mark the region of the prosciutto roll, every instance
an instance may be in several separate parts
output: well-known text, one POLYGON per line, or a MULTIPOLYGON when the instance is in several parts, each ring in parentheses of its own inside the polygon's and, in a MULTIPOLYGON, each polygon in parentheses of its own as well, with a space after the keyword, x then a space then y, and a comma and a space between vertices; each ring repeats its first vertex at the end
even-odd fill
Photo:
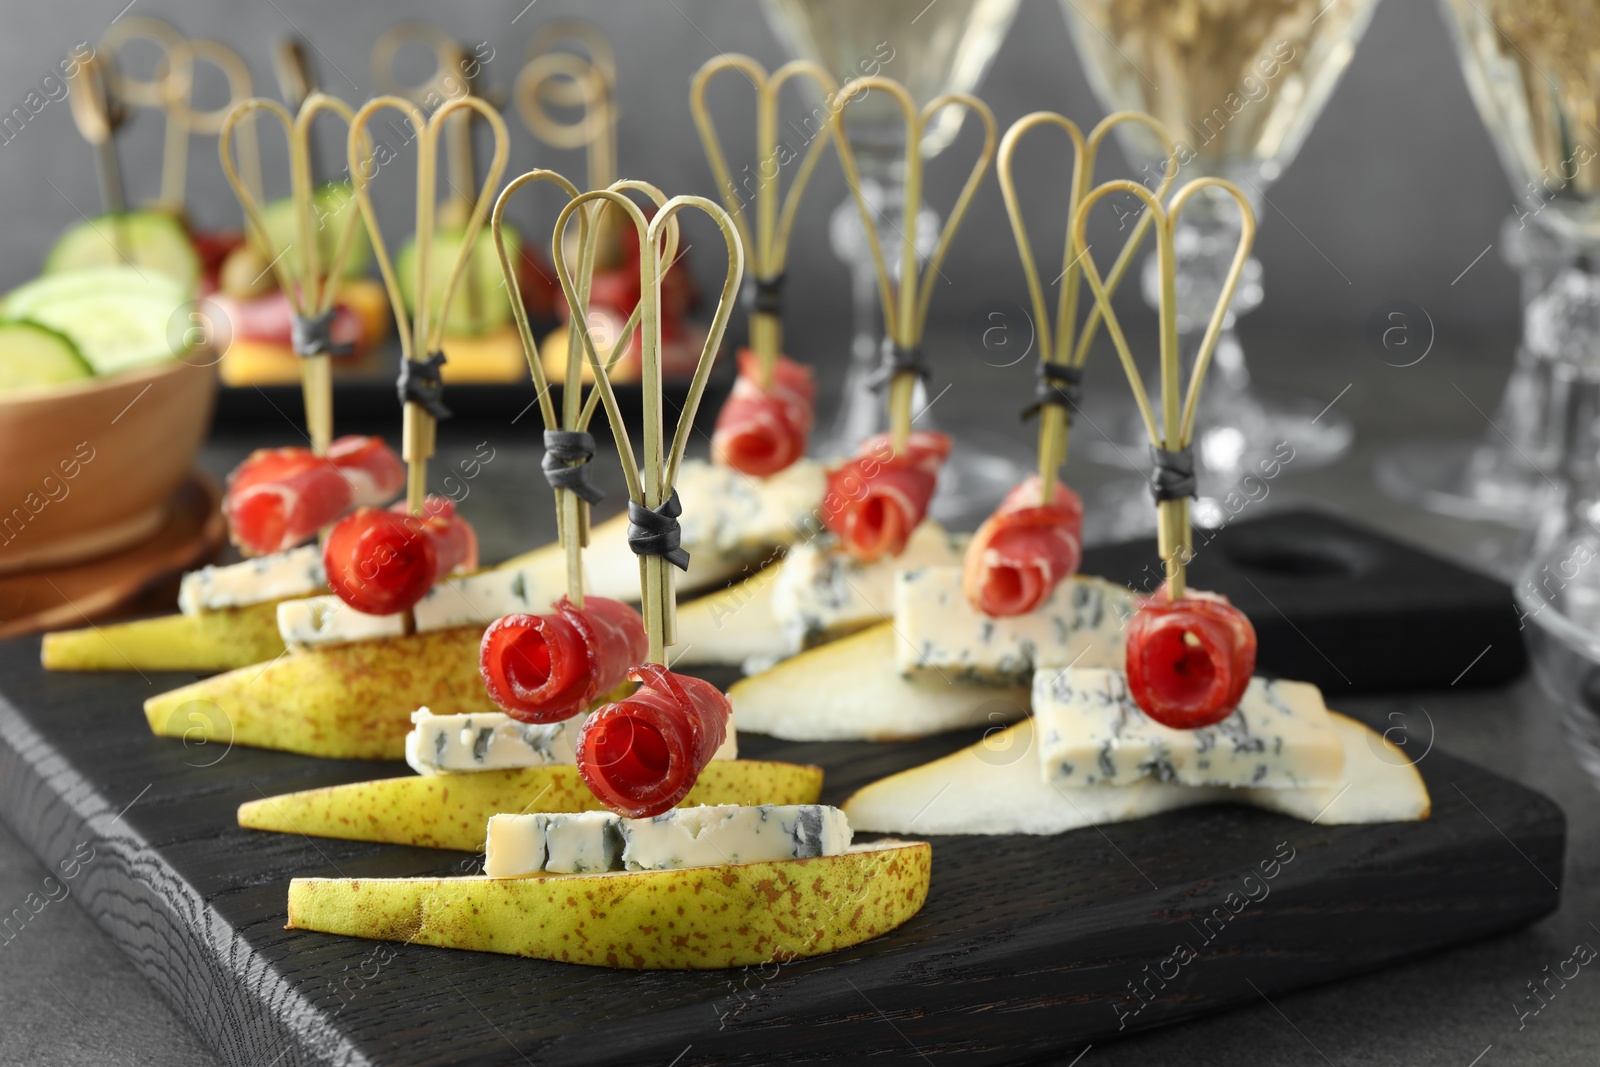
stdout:
POLYGON ((1165 587, 1141 603, 1128 626, 1125 664, 1130 693, 1141 709, 1158 723, 1177 729, 1195 729, 1215 724, 1230 715, 1243 696, 1256 664, 1257 638, 1249 619, 1221 595, 1191 590, 1175 601, 1165 587))
POLYGON ((648 645, 641 617, 633 607, 607 598, 587 597, 581 610, 562 597, 553 613, 542 615, 514 614, 500 618, 485 631, 480 648, 480 671, 491 698, 514 719, 529 723, 549 723, 566 720, 586 709, 595 698, 623 682, 631 666, 646 657, 648 645))
POLYGON ((576 761, 579 773, 596 798, 617 814, 637 818, 659 815, 683 801, 725 738, 732 705, 716 687, 700 679, 676 674, 657 664, 643 663, 632 668, 627 675, 643 684, 632 697, 600 708, 586 719, 578 735, 576 761))
POLYGON ((810 368, 784 357, 778 358, 769 388, 761 388, 761 359, 755 352, 742 348, 738 354, 739 375, 726 402, 719 413, 711 444, 713 460, 752 476, 767 476, 783 470, 805 454, 814 419, 815 386, 810 368))
POLYGON ((441 577, 457 569, 473 569, 476 565, 476 535, 468 523, 454 512, 454 504, 446 498, 428 497, 421 517, 408 514, 402 504, 391 510, 363 506, 336 522, 324 546, 324 565, 331 589, 345 604, 365 614, 388 615, 411 609, 441 577))
POLYGON ((353 506, 381 503, 393 497, 404 483, 404 464, 379 438, 346 436, 333 442, 325 458, 304 447, 255 450, 229 477, 223 506, 232 541, 247 555, 257 556, 282 551, 306 541, 353 506))
POLYGON ((937 484, 939 469, 952 448, 949 435, 935 432, 913 432, 903 452, 895 453, 888 433, 864 440, 856 456, 830 470, 821 516, 825 526, 839 537, 846 550, 857 560, 871 563, 885 556, 899 556, 910 535, 925 516, 937 484))
POLYGON ((988 519, 979 528, 964 557, 963 590, 973 608, 991 617, 1024 615, 1035 610, 1049 598, 1058 583, 1076 572, 1081 561, 1082 503, 1077 495, 1057 481, 1050 504, 1041 503, 1042 483, 1036 474, 1012 490, 988 519))

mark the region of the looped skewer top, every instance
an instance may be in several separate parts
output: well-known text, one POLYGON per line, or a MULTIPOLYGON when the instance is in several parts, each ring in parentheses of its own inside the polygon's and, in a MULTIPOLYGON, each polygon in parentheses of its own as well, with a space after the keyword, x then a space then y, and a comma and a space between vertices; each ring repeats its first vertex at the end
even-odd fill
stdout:
MULTIPOLYGON (((253 82, 248 66, 236 52, 217 41, 197 38, 180 39, 166 50, 168 76, 165 85, 169 129, 178 130, 183 155, 171 167, 163 166, 161 202, 176 210, 180 210, 185 200, 188 138, 193 135, 218 136, 237 105, 253 97, 253 82), (213 109, 199 110, 193 106, 195 66, 201 62, 208 63, 224 73, 229 89, 229 101, 213 109)), ((238 165, 248 189, 259 199, 263 188, 258 138, 252 120, 235 134, 239 138, 238 165)))
POLYGON ((781 295, 789 242, 800 202, 827 141, 818 130, 812 137, 786 192, 778 187, 782 162, 778 142, 778 107, 782 89, 791 81, 802 77, 811 79, 825 99, 831 98, 837 87, 833 78, 818 64, 802 60, 790 61, 769 74, 759 62, 745 55, 723 54, 706 61, 692 78, 690 96, 691 110, 710 167, 721 192, 722 201, 748 251, 754 282, 751 304, 750 346, 760 359, 762 389, 769 389, 782 348, 781 295), (753 195, 757 214, 753 230, 744 207, 750 188, 736 185, 705 97, 711 80, 724 70, 740 72, 756 91, 756 156, 753 195))
MULTIPOLYGON (((616 440, 631 505, 666 518, 675 492, 675 482, 702 397, 744 274, 744 247, 733 219, 711 200, 696 196, 678 196, 666 201, 648 221, 640 207, 617 189, 594 190, 573 198, 560 213, 552 243, 555 266, 595 378, 595 391, 601 397, 616 440), (641 302, 640 309, 643 465, 636 460, 629 434, 609 379, 609 367, 602 362, 587 323, 575 310, 583 307, 565 252, 565 232, 574 214, 588 214, 587 205, 598 202, 594 210, 618 210, 632 222, 638 237, 641 302), (687 208, 703 211, 720 227, 727 249, 729 269, 669 446, 664 425, 664 401, 662 381, 660 279, 669 267, 677 229, 677 214, 687 208)), ((675 585, 672 567, 687 564, 653 553, 640 556, 643 610, 650 662, 664 664, 665 648, 675 641, 675 585)), ((647 529, 653 520, 637 521, 635 508, 630 505, 630 520, 647 529)))
MULTIPOLYGON (((594 439, 586 432, 600 399, 599 389, 591 389, 585 398, 581 376, 583 360, 568 358, 559 414, 551 398, 549 382, 521 293, 520 272, 508 250, 504 230, 506 212, 512 197, 523 187, 535 183, 553 183, 565 196, 569 207, 580 191, 567 179, 553 170, 537 169, 514 178, 499 195, 491 215, 491 230, 511 302, 513 315, 535 389, 543 423, 546 453, 540 466, 556 495, 559 539, 566 553, 568 597, 580 610, 584 604, 581 549, 588 544, 589 507, 604 496, 590 481, 594 439)), ((601 229, 592 222, 604 205, 597 202, 579 213, 578 278, 572 292, 565 294, 570 306, 567 331, 568 353, 580 352, 580 324, 586 322, 590 288, 601 229)), ((627 351, 640 321, 641 307, 634 308, 609 356, 608 370, 627 351)), ((616 182, 615 189, 642 192, 659 206, 667 203, 666 195, 646 182, 616 182)), ((669 255, 676 252, 677 227, 669 232, 669 255)), ((553 245, 564 238, 559 224, 552 237, 553 245)))
MULTIPOLYGON (((1040 359, 1034 402, 1021 412, 1024 420, 1042 412, 1039 430, 1038 469, 1042 502, 1049 503, 1054 495, 1058 471, 1066 463, 1068 438, 1073 413, 1081 403, 1082 369, 1102 321, 1098 307, 1092 307, 1080 334, 1077 323, 1082 260, 1088 252, 1073 236, 1071 221, 1086 192, 1093 185, 1098 153, 1107 135, 1118 125, 1130 123, 1147 127, 1163 147, 1168 165, 1154 195, 1163 199, 1178 170, 1171 140, 1163 125, 1145 114, 1126 111, 1109 114, 1085 137, 1076 123, 1057 113, 1040 111, 1025 116, 1012 125, 1001 141, 997 162, 997 173, 1036 320, 1040 359), (1029 132, 1049 124, 1066 132, 1073 149, 1073 164, 1068 194, 1066 231, 1056 310, 1052 321, 1014 182, 1014 161, 1020 142, 1029 132)), ((1106 281, 1107 291, 1114 295, 1152 221, 1148 212, 1139 218, 1120 252, 1106 281)))
MULTIPOLYGON (((919 110, 909 92, 900 83, 881 75, 847 81, 833 101, 830 126, 847 182, 855 198, 877 273, 886 334, 893 344, 891 351, 910 352, 919 349, 936 279, 955 234, 995 153, 997 130, 993 113, 985 103, 968 93, 941 94, 919 110), (846 136, 845 117, 850 103, 868 91, 883 91, 900 107, 906 128, 905 183, 902 219, 915 220, 921 208, 923 193, 923 164, 921 144, 926 127, 945 107, 962 106, 979 116, 984 129, 983 144, 925 266, 919 273, 914 223, 899 226, 903 245, 898 279, 888 270, 872 208, 861 191, 859 171, 846 136)), ((904 451, 911 432, 911 406, 917 377, 910 369, 891 375, 889 405, 891 439, 897 453, 904 451)))
POLYGON ((310 135, 315 118, 327 111, 351 122, 353 110, 341 100, 318 92, 308 95, 295 116, 275 101, 255 97, 233 106, 221 124, 218 144, 222 167, 243 209, 246 223, 292 308, 291 341, 295 353, 302 358, 302 389, 313 451, 323 455, 332 441, 332 367, 328 357, 342 354, 346 346, 335 344, 330 336, 338 287, 360 219, 351 211, 333 246, 333 256, 325 266, 322 262, 319 230, 328 220, 315 209, 310 135), (294 239, 285 247, 277 249, 266 223, 260 188, 251 186, 240 174, 233 150, 233 138, 240 123, 252 120, 256 111, 264 111, 275 117, 283 128, 289 156, 289 170, 295 222, 294 239))
POLYGON ((571 51, 550 51, 532 56, 520 71, 513 89, 513 100, 524 125, 536 139, 556 149, 587 148, 587 179, 589 189, 609 187, 616 179, 617 158, 614 60, 610 61, 610 50, 599 30, 591 27, 599 43, 591 45, 592 60, 571 51), (550 105, 578 109, 581 115, 572 122, 561 121, 546 108, 550 105))
MULTIPOLYGON (((122 104, 137 108, 161 110, 164 122, 163 160, 161 169, 159 203, 175 211, 182 208, 182 176, 187 166, 189 134, 169 113, 169 83, 172 67, 167 53, 183 38, 177 29, 163 20, 152 16, 125 15, 112 23, 101 37, 93 63, 102 63, 119 112, 122 104), (131 75, 120 69, 118 58, 121 49, 132 41, 144 41, 154 45, 160 52, 153 77, 145 79, 131 75), (175 202, 167 196, 175 182, 179 198, 175 202)), ((102 155, 114 157, 114 151, 103 147, 102 155)))
MULTIPOLYGON (((114 216, 126 210, 126 198, 115 142, 116 133, 126 120, 126 110, 118 99, 116 72, 98 54, 83 58, 70 83, 69 104, 75 124, 84 140, 96 150, 102 206, 105 213, 114 216)), ((113 245, 121 259, 130 259, 130 252, 122 220, 113 218, 111 227, 113 245)))
POLYGON ((1090 285, 1129 382, 1158 462, 1153 481, 1159 516, 1159 548, 1166 565, 1170 599, 1176 601, 1184 596, 1184 567, 1191 553, 1188 496, 1193 475, 1192 445, 1198 398, 1240 277, 1249 256, 1256 229, 1255 216, 1248 199, 1235 185, 1222 179, 1206 177, 1192 181, 1179 189, 1166 206, 1144 186, 1128 180, 1109 181, 1086 194, 1073 216, 1071 230, 1075 241, 1083 245, 1089 211, 1102 199, 1115 193, 1128 193, 1142 200, 1156 230, 1160 281, 1160 372, 1162 411, 1159 424, 1123 330, 1112 305, 1110 293, 1091 256, 1083 256, 1083 274, 1090 285), (1175 232, 1178 219, 1190 198, 1211 187, 1234 199, 1241 213, 1239 240, 1217 302, 1195 357, 1186 392, 1181 384, 1177 313, 1175 232))
MULTIPOLYGON (((435 354, 440 352, 449 309, 487 216, 489 202, 505 168, 508 152, 506 127, 499 113, 478 97, 466 96, 448 100, 426 118, 415 103, 387 94, 370 100, 353 115, 347 147, 348 164, 356 198, 398 323, 403 358, 410 365, 403 370, 411 376, 424 375, 435 354), (401 112, 413 126, 417 147, 415 236, 417 251, 413 284, 414 304, 409 313, 394 265, 381 232, 369 189, 378 164, 365 130, 374 115, 388 107, 401 112), (442 291, 435 296, 431 269, 437 204, 437 155, 442 128, 453 115, 470 110, 482 117, 491 131, 495 151, 466 218, 461 246, 442 291)), ((403 456, 408 466, 407 509, 414 515, 422 514, 426 492, 426 464, 434 449, 437 418, 422 399, 408 399, 404 406, 403 456)))

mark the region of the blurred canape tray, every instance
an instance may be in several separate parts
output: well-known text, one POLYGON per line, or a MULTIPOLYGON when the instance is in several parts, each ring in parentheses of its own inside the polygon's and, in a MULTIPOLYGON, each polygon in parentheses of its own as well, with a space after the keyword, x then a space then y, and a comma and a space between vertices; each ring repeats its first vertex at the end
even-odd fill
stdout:
MULTIPOLYGON (((341 426, 393 420, 399 406, 396 390, 399 348, 391 344, 346 366, 335 365, 335 406, 341 426)), ((540 422, 532 406, 538 398, 525 362, 518 361, 491 380, 453 379, 448 361, 443 371, 446 403, 456 419, 513 420, 527 414, 536 429, 540 422)), ((217 424, 280 423, 286 417, 298 421, 302 412, 302 390, 297 378, 274 374, 271 379, 255 383, 225 382, 217 393, 217 424)), ((732 356, 719 356, 697 416, 708 428, 732 387, 734 372, 732 356)), ((618 402, 631 425, 636 425, 643 394, 637 382, 614 382, 618 402)), ((682 406, 688 394, 689 379, 681 378, 666 381, 663 397, 676 408, 682 406)), ((553 383, 549 392, 559 407, 563 388, 553 383)))
MULTIPOLYGON (((1071 1058, 1089 1044, 1371 970, 1530 923, 1558 906, 1566 823, 1560 808, 1531 789, 1434 750, 1417 764, 1434 800, 1430 819, 1414 823, 1327 826, 1222 804, 1045 837, 933 837, 933 882, 925 909, 890 935, 828 956, 791 962, 777 944, 770 965, 699 973, 615 970, 283 929, 292 876, 369 877, 476 873, 482 860, 468 854, 239 829, 236 805, 283 792, 408 773, 404 764, 326 761, 273 751, 152 737, 138 709, 143 699, 192 676, 44 673, 36 638, 0 643, 0 817, 47 864, 89 840, 96 852, 72 896, 228 1063, 515 1063, 519 1053, 545 1064, 670 1063, 692 1045, 695 1063, 734 1064, 808 1062, 927 1057, 965 1065, 1071 1058)), ((836 804, 874 779, 938 758, 976 740, 977 731, 900 744, 789 744, 742 734, 742 756, 820 764, 826 771, 823 802, 836 804)), ((187 713, 226 717, 215 705, 187 713)))
MULTIPOLYGON (((1527 657, 1511 589, 1504 583, 1362 525, 1322 511, 1295 509, 1237 522, 1215 530, 1195 530, 1195 554, 1187 569, 1192 586, 1224 594, 1252 620, 1259 640, 1258 663, 1262 673, 1314 683, 1327 693, 1412 691, 1504 685, 1527 669, 1527 657)), ((1154 539, 1093 547, 1085 551, 1081 570, 1148 592, 1162 580, 1154 539)))
POLYGON ((81 626, 117 616, 171 609, 182 573, 216 558, 225 541, 226 531, 220 509, 220 492, 214 482, 197 471, 175 492, 155 533, 136 544, 101 557, 58 567, 31 568, 0 576, 0 637, 11 637, 46 630, 81 626))

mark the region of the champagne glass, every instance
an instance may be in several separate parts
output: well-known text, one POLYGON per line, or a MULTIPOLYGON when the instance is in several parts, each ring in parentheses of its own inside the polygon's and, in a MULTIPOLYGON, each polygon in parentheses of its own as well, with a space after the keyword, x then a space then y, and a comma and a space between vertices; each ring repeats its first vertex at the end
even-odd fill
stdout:
MULTIPOLYGON (((855 77, 883 74, 901 82, 920 106, 945 93, 970 93, 981 82, 1015 16, 1019 0, 764 0, 764 9, 773 30, 792 55, 817 62, 842 84, 855 77)), ((883 400, 870 386, 880 361, 881 322, 875 269, 855 199, 847 196, 830 218, 831 248, 851 268, 854 336, 843 392, 831 433, 815 442, 814 450, 824 458, 853 454, 861 438, 886 428, 883 400)), ((904 125, 899 111, 887 97, 869 94, 851 105, 847 134, 859 165, 862 195, 876 211, 883 247, 900 246, 907 227, 912 225, 919 255, 930 255, 939 233, 939 217, 925 205, 914 220, 904 220, 904 125)), ((929 514, 945 522, 958 522, 982 516, 1023 476, 1027 452, 1020 442, 964 427, 956 432, 960 445, 946 464, 929 514)), ((951 145, 965 117, 961 108, 947 108, 930 124, 919 149, 926 159, 951 145)), ((918 429, 927 429, 934 420, 923 396, 918 397, 918 429)))
MULTIPOLYGON (((1060 0, 1090 85, 1108 110, 1142 110, 1164 123, 1175 143, 1181 181, 1200 176, 1224 177, 1241 187, 1261 216, 1267 187, 1290 165, 1341 76, 1370 20, 1377 0, 1060 0)), ((1203 489, 1219 489, 1237 481, 1287 441, 1293 448, 1297 468, 1329 463, 1348 450, 1353 434, 1350 422, 1319 399, 1266 395, 1253 383, 1235 328, 1236 317, 1258 306, 1264 295, 1259 261, 1251 260, 1232 301, 1204 395, 1195 451, 1203 489)), ((1179 284, 1178 323, 1186 361, 1192 357, 1225 277, 1237 237, 1237 213, 1219 197, 1191 204, 1176 232, 1179 284)), ((1169 163, 1157 139, 1132 125, 1118 130, 1131 163, 1152 186, 1169 163)), ((1155 307, 1159 291, 1154 256, 1145 261, 1145 300, 1155 307)), ((1208 503, 1203 497, 1195 509, 1196 521, 1205 523, 1208 503)))
POLYGON ((1380 459, 1374 474, 1387 493, 1442 513, 1501 522, 1529 530, 1523 547, 1533 552, 1580 518, 1574 506, 1585 497, 1586 458, 1573 453, 1595 448, 1575 414, 1586 408, 1593 350, 1600 334, 1588 321, 1594 313, 1595 257, 1600 250, 1600 186, 1592 170, 1600 76, 1593 67, 1600 41, 1590 4, 1544 0, 1517 3, 1444 0, 1441 4, 1472 96, 1516 193, 1514 215, 1502 228, 1502 243, 1521 275, 1524 307, 1523 334, 1505 394, 1479 442, 1421 441, 1401 446, 1380 459))

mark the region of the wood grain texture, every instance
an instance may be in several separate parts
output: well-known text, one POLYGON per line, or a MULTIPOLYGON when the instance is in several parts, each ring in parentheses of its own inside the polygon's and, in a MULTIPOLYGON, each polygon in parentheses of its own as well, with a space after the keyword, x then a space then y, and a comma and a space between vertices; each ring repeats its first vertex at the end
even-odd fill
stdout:
MULTIPOLYGON (((477 870, 473 855, 240 830, 233 823, 237 803, 264 795, 406 771, 403 765, 332 761, 150 737, 138 705, 147 694, 188 680, 178 675, 47 675, 37 667, 36 638, 0 646, 0 814, 51 865, 84 840, 97 849, 72 894, 229 1064, 638 1063, 685 1064, 825 1063, 870 1056, 985 1065, 1072 1054, 1118 1034, 1119 1013, 1138 1003, 1129 992, 1186 940, 1199 952, 1126 1023, 1129 1031, 1173 1022, 1526 924, 1556 907, 1566 826, 1560 810, 1538 794, 1436 751, 1420 764, 1437 806, 1429 823, 1320 828, 1256 811, 1219 806, 1048 838, 934 838, 933 883, 927 908, 890 936, 825 958, 724 972, 624 972, 284 930, 287 884, 292 875, 403 876, 477 870), (1264 883, 1259 866, 1287 847, 1295 856, 1264 883), (1229 893, 1269 893, 1224 919, 1229 893)), ((865 782, 952 751, 973 738, 955 734, 908 745, 744 743, 748 756, 818 763, 828 769, 824 799, 836 803, 865 782)))

